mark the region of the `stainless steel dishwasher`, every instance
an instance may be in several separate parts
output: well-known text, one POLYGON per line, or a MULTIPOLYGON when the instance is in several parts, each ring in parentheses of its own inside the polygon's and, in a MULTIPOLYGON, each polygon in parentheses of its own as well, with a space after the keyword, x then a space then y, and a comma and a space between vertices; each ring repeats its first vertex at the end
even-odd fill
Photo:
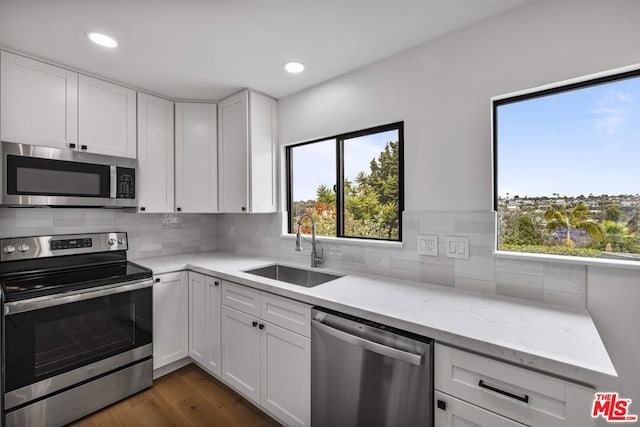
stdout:
POLYGON ((311 345, 312 349, 312 408, 311 415, 313 427, 365 427, 433 426, 433 376, 432 339, 322 308, 313 308, 312 313, 311 345))

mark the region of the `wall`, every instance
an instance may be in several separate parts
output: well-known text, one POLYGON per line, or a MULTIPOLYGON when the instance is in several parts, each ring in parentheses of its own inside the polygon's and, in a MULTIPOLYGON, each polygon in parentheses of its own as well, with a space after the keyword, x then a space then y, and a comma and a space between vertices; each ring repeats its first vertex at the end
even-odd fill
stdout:
MULTIPOLYGON (((329 267, 429 282, 493 294, 508 295, 590 309, 622 379, 620 393, 636 401, 635 412, 640 413, 640 380, 638 361, 640 345, 634 325, 640 324, 640 311, 635 309, 640 281, 637 271, 595 268, 580 265, 497 259, 491 254, 494 242, 494 217, 491 211, 491 176, 490 97, 564 80, 640 62, 638 50, 640 3, 634 0, 597 1, 591 0, 568 0, 564 1, 538 1, 280 100, 280 141, 284 145, 401 120, 405 121, 405 169, 406 177, 404 226, 405 248, 395 248, 323 242, 329 267), (417 256, 415 236, 419 232, 443 236, 459 234, 471 237, 471 259, 453 261, 442 256, 435 258, 417 256), (605 297, 611 292, 617 293, 613 299, 605 297)), ((223 215, 218 222, 219 247, 227 250, 277 256, 304 262, 307 255, 293 252, 294 242, 279 236, 282 226, 281 215, 223 215)))
POLYGON ((95 232, 127 231, 130 247, 127 256, 131 259, 192 252, 216 250, 216 215, 165 214, 149 214, 139 215, 132 211, 109 209, 67 209, 27 208, 0 208, 0 238, 8 237, 95 232))

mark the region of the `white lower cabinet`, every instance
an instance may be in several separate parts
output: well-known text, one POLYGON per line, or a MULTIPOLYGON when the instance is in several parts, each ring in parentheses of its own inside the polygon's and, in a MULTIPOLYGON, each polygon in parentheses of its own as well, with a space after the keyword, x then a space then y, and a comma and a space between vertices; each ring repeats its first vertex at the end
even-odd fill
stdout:
POLYGON ((434 411, 434 426, 439 427, 525 427, 525 425, 514 421, 458 399, 440 392, 436 390, 434 395, 436 403, 434 411))
POLYGON ((223 370, 222 378, 235 389, 256 404, 260 406, 260 371, 261 367, 260 340, 260 331, 257 326, 259 322, 257 318, 223 305, 222 310, 222 362, 223 370))
POLYGON ((266 322, 261 337, 261 405, 266 409, 291 425, 296 426, 310 426, 310 411, 309 407, 310 397, 310 357, 311 353, 310 339, 266 322))
POLYGON ((157 369, 182 359, 188 356, 188 285, 186 272, 164 274, 155 276, 155 282, 153 288, 153 368, 157 369))
POLYGON ((193 272, 188 272, 189 286, 189 356, 211 374, 220 376, 221 345, 220 288, 220 279, 193 272))
POLYGON ((460 399, 472 409, 457 402, 447 406, 451 407, 449 411, 439 408, 437 396, 434 405, 436 420, 445 419, 444 426, 455 425, 456 414, 460 411, 462 419, 477 410, 486 410, 518 423, 512 424, 498 424, 491 421, 483 422, 489 415, 477 418, 472 424, 458 424, 491 427, 498 425, 526 425, 536 427, 586 427, 595 425, 594 419, 590 416, 595 390, 564 380, 500 361, 436 343, 434 350, 434 387, 441 397, 460 399))
POLYGON ((310 425, 310 408, 311 346, 307 327, 298 319, 308 319, 310 315, 310 306, 302 303, 231 283, 223 280, 222 333, 222 379, 229 385, 286 425, 302 427, 310 425), (268 318, 275 323, 264 320, 268 318))

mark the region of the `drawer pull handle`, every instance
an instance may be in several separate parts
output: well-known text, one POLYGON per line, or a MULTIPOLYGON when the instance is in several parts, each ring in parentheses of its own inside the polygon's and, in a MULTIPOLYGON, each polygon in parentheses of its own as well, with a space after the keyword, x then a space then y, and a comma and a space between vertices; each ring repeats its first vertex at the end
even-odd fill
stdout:
POLYGON ((479 380, 478 386, 495 392, 517 400, 525 403, 529 403, 529 396, 527 395, 521 396, 495 387, 487 384, 483 380, 479 380))

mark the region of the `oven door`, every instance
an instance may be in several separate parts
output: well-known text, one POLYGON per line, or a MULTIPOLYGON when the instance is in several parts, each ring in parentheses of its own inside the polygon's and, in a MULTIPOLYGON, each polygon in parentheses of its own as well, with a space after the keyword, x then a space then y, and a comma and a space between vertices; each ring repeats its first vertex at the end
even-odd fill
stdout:
POLYGON ((152 356, 152 281, 149 279, 113 287, 95 288, 82 293, 59 295, 6 303, 4 307, 5 349, 4 367, 5 377, 5 411, 32 400, 152 356))

